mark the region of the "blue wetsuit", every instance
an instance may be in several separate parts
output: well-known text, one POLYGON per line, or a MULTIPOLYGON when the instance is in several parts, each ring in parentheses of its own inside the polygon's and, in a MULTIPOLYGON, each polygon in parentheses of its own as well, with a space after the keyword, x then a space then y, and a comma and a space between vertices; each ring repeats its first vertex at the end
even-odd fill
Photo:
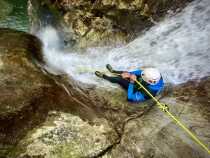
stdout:
MULTIPOLYGON (((136 85, 133 83, 129 83, 127 97, 128 100, 132 102, 140 102, 144 101, 148 99, 150 99, 150 97, 142 90, 137 89, 137 91, 135 87, 136 85)), ((154 85, 146 84, 144 85, 147 90, 154 96, 156 95, 163 89, 164 85, 164 84, 162 77, 158 83, 154 85)), ((131 74, 135 74, 137 77, 138 78, 136 79, 141 78, 141 74, 142 70, 138 70, 130 72, 131 74)))
MULTIPOLYGON (((144 89, 139 89, 139 86, 135 83, 130 83, 130 81, 119 76, 111 76, 103 75, 103 78, 110 81, 110 82, 114 83, 118 83, 121 87, 127 91, 127 97, 128 101, 135 102, 141 102, 151 98, 142 90, 144 89)), ((155 96, 163 89, 164 85, 163 79, 161 77, 160 81, 155 85, 152 85, 148 84, 141 78, 141 74, 142 70, 138 70, 134 71, 128 73, 133 74, 135 74, 136 75, 138 80, 142 83, 145 88, 147 88, 152 95, 155 96)), ((116 73, 121 74, 126 71, 116 71, 116 73)))

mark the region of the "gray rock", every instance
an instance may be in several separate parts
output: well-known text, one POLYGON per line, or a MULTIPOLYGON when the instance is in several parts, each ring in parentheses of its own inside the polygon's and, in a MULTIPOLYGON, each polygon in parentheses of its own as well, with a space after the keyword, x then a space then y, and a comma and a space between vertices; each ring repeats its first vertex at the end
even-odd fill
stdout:
POLYGON ((25 157, 29 157, 62 158, 97 157, 102 151, 106 149, 110 146, 116 141, 117 137, 116 133, 113 129, 109 127, 107 120, 100 120, 100 124, 96 125, 90 125, 89 123, 82 120, 77 116, 72 115, 67 113, 53 112, 52 110, 49 114, 46 120, 42 125, 42 126, 29 132, 27 136, 17 145, 17 149, 15 149, 16 153, 13 153, 13 157, 17 157, 14 155, 19 155, 20 158, 25 157), (102 126, 102 121, 104 122, 102 126))
MULTIPOLYGON (((145 157, 153 157, 158 158, 162 157, 175 158, 197 158, 204 157, 206 158, 210 156, 203 148, 196 143, 177 125, 169 118, 166 114, 156 107, 155 107, 145 115, 139 118, 129 121, 125 126, 124 130, 120 144, 115 147, 112 152, 104 156, 104 158, 109 157, 120 157, 124 158, 145 157)), ((203 81, 199 82, 189 82, 180 86, 175 88, 172 97, 166 97, 160 101, 169 105, 170 112, 180 119, 192 132, 196 134, 198 138, 208 146, 210 141, 210 122, 209 120, 210 116, 209 105, 210 97, 209 84, 209 78, 203 81)))

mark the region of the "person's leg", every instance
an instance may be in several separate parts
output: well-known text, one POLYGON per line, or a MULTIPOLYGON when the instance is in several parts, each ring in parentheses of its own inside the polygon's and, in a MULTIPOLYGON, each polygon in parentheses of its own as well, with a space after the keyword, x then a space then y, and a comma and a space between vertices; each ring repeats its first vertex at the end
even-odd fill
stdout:
POLYGON ((114 70, 110 64, 107 64, 106 67, 111 73, 120 74, 121 74, 125 71, 122 71, 114 70))
POLYGON ((123 78, 118 76, 116 77, 112 77, 105 75, 103 75, 103 78, 113 83, 116 83, 120 85, 123 89, 127 90, 129 85, 129 81, 125 79, 123 79, 123 78))
POLYGON ((120 76, 108 76, 103 73, 102 73, 98 71, 97 72, 96 70, 95 75, 99 77, 107 80, 113 83, 117 83, 118 84, 123 88, 126 90, 127 90, 129 85, 129 81, 125 79, 124 79, 120 76))
POLYGON ((126 71, 122 71, 114 70, 113 71, 112 73, 119 74, 119 75, 125 72, 126 71))

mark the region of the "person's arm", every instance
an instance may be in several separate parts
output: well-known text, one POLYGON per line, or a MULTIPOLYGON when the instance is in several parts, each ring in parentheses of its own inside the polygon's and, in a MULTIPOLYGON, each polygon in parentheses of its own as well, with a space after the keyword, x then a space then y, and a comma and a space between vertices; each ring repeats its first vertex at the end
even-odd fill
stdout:
POLYGON ((136 71, 131 71, 128 73, 133 74, 137 76, 140 76, 142 71, 143 70, 134 70, 136 71))
POLYGON ((145 101, 146 100, 142 94, 141 92, 135 92, 134 94, 134 83, 130 83, 128 88, 128 92, 127 97, 128 101, 136 102, 145 101))

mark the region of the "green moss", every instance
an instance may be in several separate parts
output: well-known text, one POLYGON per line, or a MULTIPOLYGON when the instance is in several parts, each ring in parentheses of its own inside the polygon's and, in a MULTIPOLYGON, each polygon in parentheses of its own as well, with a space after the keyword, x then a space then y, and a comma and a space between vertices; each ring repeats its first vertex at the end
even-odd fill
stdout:
POLYGON ((50 153, 54 156, 52 157, 59 158, 79 158, 84 157, 84 156, 81 151, 81 150, 76 149, 74 145, 70 143, 69 144, 61 145, 56 146, 53 152, 50 153))
POLYGON ((12 5, 10 5, 10 4, 3 0, 1 0, 0 3, 1 8, 0 11, 0 20, 4 19, 4 17, 5 19, 7 15, 11 13, 13 9, 12 5))

